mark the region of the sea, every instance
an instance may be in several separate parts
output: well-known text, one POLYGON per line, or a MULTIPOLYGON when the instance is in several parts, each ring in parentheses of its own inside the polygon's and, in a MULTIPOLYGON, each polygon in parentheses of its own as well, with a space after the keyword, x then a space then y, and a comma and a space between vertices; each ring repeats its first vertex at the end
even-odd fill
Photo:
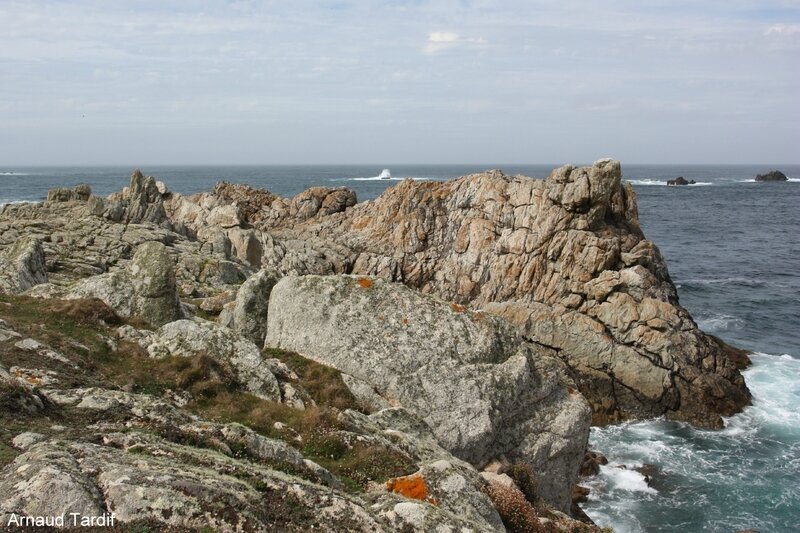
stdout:
MULTIPOLYGON (((778 183, 756 183, 753 176, 772 170, 775 166, 675 165, 623 165, 623 179, 631 182, 636 190, 642 229, 662 250, 682 305, 690 311, 700 328, 752 353, 752 366, 743 373, 753 395, 753 405, 725 421, 725 429, 712 431, 661 419, 633 422, 592 429, 589 444, 610 459, 598 475, 583 482, 591 491, 583 510, 599 525, 612 527, 618 532, 733 532, 750 528, 762 532, 800 532, 800 165, 778 166, 791 180, 778 183), (666 181, 681 176, 697 184, 668 188, 666 181), (647 468, 648 477, 638 471, 647 468)), ((445 180, 496 167, 507 173, 545 178, 556 165, 485 165, 391 165, 392 180, 379 180, 380 166, 145 166, 141 171, 167 183, 170 190, 186 194, 209 190, 217 180, 244 183, 290 197, 311 186, 346 186, 355 190, 360 201, 369 201, 402 179, 445 180)), ((106 195, 128 184, 131 167, 0 167, 0 203, 44 200, 49 188, 90 183, 95 194, 106 195)))

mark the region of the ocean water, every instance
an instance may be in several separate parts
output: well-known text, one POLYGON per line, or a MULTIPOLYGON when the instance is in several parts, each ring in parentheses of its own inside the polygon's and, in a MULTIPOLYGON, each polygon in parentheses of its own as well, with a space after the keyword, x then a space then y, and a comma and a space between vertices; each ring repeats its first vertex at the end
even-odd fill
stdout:
MULTIPOLYGON (((634 184, 638 197, 641 224, 647 237, 657 243, 666 259, 682 305, 690 311, 701 328, 753 353, 753 364, 745 373, 755 404, 727 420, 725 429, 718 431, 697 430, 685 424, 655 420, 592 429, 591 445, 606 454, 611 462, 585 484, 592 489, 585 510, 599 525, 612 526, 619 532, 730 532, 750 528, 765 532, 800 532, 800 165, 779 166, 791 181, 783 183, 755 183, 752 177, 771 169, 765 166, 683 165, 654 166, 623 165, 623 178, 634 184), (697 186, 667 187, 665 181, 679 176, 698 181, 697 186), (650 464, 655 472, 649 482, 635 468, 650 464)), ((315 166, 143 167, 142 171, 166 182, 171 189, 186 194, 208 190, 219 180, 247 183, 289 197, 312 185, 346 186, 355 190, 360 201, 373 199, 400 179, 443 180, 491 168, 543 178, 557 165, 493 165, 466 166, 392 165, 393 181, 374 179, 382 168, 361 166, 315 166)), ((49 188, 90 182, 96 195, 120 190, 128 182, 131 167, 47 168, 0 168, 0 203, 43 200, 49 188)))

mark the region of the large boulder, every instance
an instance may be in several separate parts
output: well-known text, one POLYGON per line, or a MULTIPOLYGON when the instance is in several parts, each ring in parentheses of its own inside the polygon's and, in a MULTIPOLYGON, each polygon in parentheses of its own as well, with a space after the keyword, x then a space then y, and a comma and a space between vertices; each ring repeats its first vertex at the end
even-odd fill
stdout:
POLYGON ((529 462, 539 475, 541 496, 561 510, 566 510, 587 442, 590 419, 589 407, 580 395, 570 393, 558 361, 523 340, 516 330, 499 318, 482 313, 472 313, 465 308, 378 278, 346 276, 283 277, 272 290, 269 306, 266 345, 294 351, 334 367, 369 386, 390 404, 399 404, 424 419, 442 446, 453 454, 478 466, 501 457, 529 462))
POLYGON ((161 325, 183 317, 183 313, 177 293, 174 263, 165 245, 159 242, 147 242, 138 246, 131 261, 126 268, 82 280, 69 289, 65 297, 69 299, 88 298, 99 298, 122 316, 139 316, 154 325, 161 325))
POLYGON ((281 277, 277 271, 271 268, 267 268, 259 271, 244 282, 237 292, 232 314, 232 326, 234 330, 259 346, 263 345, 267 330, 267 321, 269 300, 272 289, 281 277))
POLYGON ((32 237, 24 237, 0 253, 0 292, 19 293, 39 284, 47 283, 48 279, 44 252, 41 241, 32 237))

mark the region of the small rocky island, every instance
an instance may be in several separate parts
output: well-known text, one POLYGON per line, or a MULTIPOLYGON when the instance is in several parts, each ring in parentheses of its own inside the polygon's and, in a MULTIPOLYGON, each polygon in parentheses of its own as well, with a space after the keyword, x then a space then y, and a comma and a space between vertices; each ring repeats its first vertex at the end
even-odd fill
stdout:
POLYGON ((696 180, 687 180, 681 176, 672 180, 668 180, 667 183, 668 186, 681 186, 692 185, 696 184, 696 180))
POLYGON ((755 182, 775 182, 788 181, 787 176, 782 172, 778 170, 773 170, 764 174, 758 174, 755 178, 755 182))
POLYGON ((87 517, 113 514, 120 531, 240 530, 245 531, 601 531, 578 508, 586 489, 575 489, 580 477, 597 472, 598 453, 587 450, 590 425, 661 416, 712 429, 750 403, 750 395, 740 372, 749 362, 745 353, 702 331, 682 306, 658 247, 640 231, 634 188, 622 182, 619 162, 603 159, 590 167, 562 166, 543 181, 491 171, 444 182, 401 182, 374 201, 358 203, 351 189, 315 187, 289 199, 243 185, 218 183, 212 191, 186 197, 136 170, 127 188, 106 198, 92 195, 89 186, 51 191, 46 202, 4 206, 0 220, 0 525, 24 517, 76 514, 87 517))

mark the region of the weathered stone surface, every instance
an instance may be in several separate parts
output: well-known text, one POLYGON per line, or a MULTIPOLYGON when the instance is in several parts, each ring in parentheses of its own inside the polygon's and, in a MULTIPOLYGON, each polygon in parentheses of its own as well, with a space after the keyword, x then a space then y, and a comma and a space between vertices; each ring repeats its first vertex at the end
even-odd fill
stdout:
POLYGON ((119 524, 152 519, 161 524, 198 530, 205 527, 223 530, 265 531, 270 530, 301 531, 311 528, 321 530, 384 531, 386 527, 371 517, 362 501, 269 468, 231 459, 219 453, 155 440, 147 434, 110 434, 105 439, 109 446, 77 442, 48 441, 36 445, 6 468, 0 486, 0 523, 5 524, 11 512, 24 512, 29 515, 59 515, 63 512, 77 512, 87 516, 100 516, 105 509, 113 509, 119 524), (153 454, 137 453, 152 448, 153 454), (227 472, 237 472, 241 480, 227 472))
POLYGON ((162 196, 156 184, 156 180, 151 176, 145 177, 137 168, 131 175, 129 194, 122 199, 128 203, 124 219, 127 223, 150 223, 159 225, 165 222, 167 218, 164 208, 162 196))
POLYGON ((559 363, 525 343, 512 327, 496 317, 467 309, 377 278, 342 276, 285 277, 274 286, 270 300, 266 345, 291 350, 330 365, 370 385, 389 402, 397 402, 424 419, 445 449, 478 466, 503 455, 529 461, 542 476, 541 495, 558 508, 568 509, 570 488, 576 477, 588 436, 589 410, 581 395, 570 394, 559 378, 559 363))
POLYGON ((24 237, 0 253, 0 292, 18 293, 27 290, 34 286, 48 281, 45 258, 41 241, 32 237, 24 237))
POLYGON ((60 516, 66 513, 78 513, 82 516, 98 516, 103 515, 102 496, 95 484, 81 472, 81 465, 73 455, 57 447, 42 443, 34 446, 4 469, 0 482, 0 525, 6 525, 11 513, 24 514, 28 516, 60 516))
POLYGON ((0 342, 5 342, 7 341, 21 338, 21 334, 20 334, 12 328, 9 325, 5 320, 0 319, 0 342))
POLYGON ((53 404, 61 406, 67 406, 99 412, 113 411, 117 413, 125 413, 129 416, 144 421, 173 426, 178 426, 189 423, 192 419, 189 414, 176 408, 172 403, 149 395, 128 393, 128 392, 91 387, 74 389, 48 389, 42 390, 43 395, 53 404))
POLYGON ((25 450, 37 443, 46 440, 46 436, 39 433, 33 432, 24 432, 16 436, 15 436, 11 443, 16 448, 21 450, 25 450))
MULTIPOLYGON (((1 473, 0 490, 0 525, 6 522, 10 513, 44 514, 68 512, 96 515, 107 509, 113 510, 119 524, 150 519, 164 525, 196 529, 207 527, 227 530, 336 531, 505 531, 499 517, 488 498, 480 491, 483 481, 474 469, 437 446, 426 425, 401 409, 369 417, 353 412, 366 438, 382 439, 389 446, 395 441, 414 446, 425 456, 418 474, 431 493, 431 501, 421 501, 391 493, 369 493, 362 497, 345 494, 340 483, 318 465, 302 459, 297 451, 278 441, 263 437, 238 424, 184 423, 169 432, 184 441, 205 443, 204 447, 178 444, 154 434, 135 429, 124 432, 104 431, 91 437, 92 442, 51 439, 32 445, 1 473), (303 472, 320 483, 296 475, 303 472), (426 443, 437 452, 426 454, 426 443), (397 421, 399 429, 386 425, 397 421)), ((106 407, 118 413, 119 405, 106 407)))
POLYGON ((277 271, 271 268, 267 268, 259 271, 242 284, 236 295, 235 303, 232 313, 232 326, 234 330, 259 346, 263 345, 266 336, 269 299, 272 289, 281 277, 277 271))
POLYGON ((50 189, 48 192, 47 201, 56 202, 79 201, 87 201, 91 195, 91 187, 87 184, 78 184, 74 189, 66 188, 62 188, 50 189))
POLYGON ((84 298, 99 298, 122 316, 139 316, 156 326, 181 318, 183 315, 177 293, 174 263, 165 246, 159 242, 146 242, 137 248, 132 260, 126 269, 116 271, 88 278, 79 282, 69 289, 65 297, 69 299, 84 298))

